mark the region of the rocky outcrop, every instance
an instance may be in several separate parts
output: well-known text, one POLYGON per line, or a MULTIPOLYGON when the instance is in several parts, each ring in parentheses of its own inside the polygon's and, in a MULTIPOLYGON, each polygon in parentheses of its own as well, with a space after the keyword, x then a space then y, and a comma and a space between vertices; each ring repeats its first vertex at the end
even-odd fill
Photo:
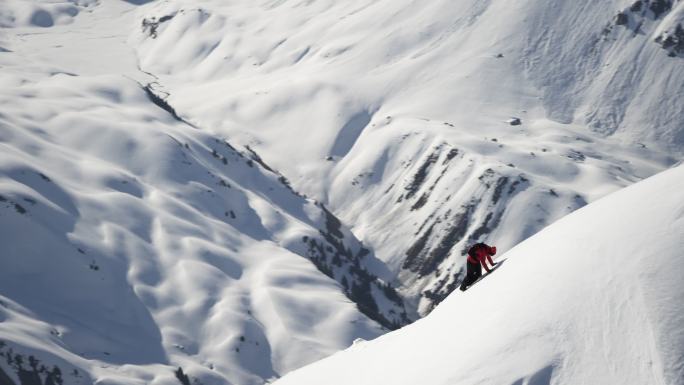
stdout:
POLYGON ((76 369, 71 370, 66 381, 62 369, 57 365, 49 365, 44 363, 39 359, 33 355, 29 355, 18 352, 8 346, 6 342, 0 340, 0 357, 3 364, 6 364, 5 369, 0 364, 0 385, 61 385, 83 379, 81 373, 76 369), (7 372, 14 373, 19 382, 17 384, 7 372))
POLYGON ((468 202, 460 206, 458 210, 448 210, 443 213, 435 213, 430 216, 427 228, 407 251, 403 268, 417 273, 419 277, 434 275, 437 279, 430 287, 420 294, 427 303, 423 311, 428 312, 451 293, 457 286, 463 274, 461 264, 445 263, 450 258, 460 260, 469 245, 481 241, 487 240, 489 235, 498 227, 511 198, 528 187, 530 181, 523 175, 506 175, 489 167, 478 177, 481 194, 475 196, 468 202))
POLYGON ((141 23, 141 25, 143 32, 148 34, 153 39, 157 38, 157 31, 160 25, 172 19, 175 15, 166 15, 158 18, 154 17, 148 18, 144 18, 141 23))
POLYGON ((321 208, 325 214, 325 228, 319 230, 320 236, 315 238, 305 236, 302 240, 307 246, 307 256, 321 272, 339 282, 342 286, 346 295, 357 304, 358 309, 364 314, 390 330, 394 330, 411 322, 406 312, 403 300, 395 288, 381 280, 366 269, 365 264, 371 256, 371 252, 362 246, 355 252, 346 244, 351 242, 347 239, 341 229, 342 222, 321 204, 321 208))
POLYGON ((655 38, 655 42, 668 52, 668 55, 672 57, 680 56, 684 55, 684 29, 681 24, 677 24, 673 31, 668 31, 664 32, 655 38))
MULTIPOLYGON (((624 10, 618 12, 614 20, 614 24, 631 30, 635 34, 643 32, 644 25, 647 20, 661 20, 673 10, 676 0, 637 0, 624 10)), ((669 57, 676 57, 684 54, 684 30, 680 23, 676 23, 670 28, 660 33, 653 41, 667 51, 669 57)), ((609 31, 611 27, 608 27, 604 32, 609 31)))

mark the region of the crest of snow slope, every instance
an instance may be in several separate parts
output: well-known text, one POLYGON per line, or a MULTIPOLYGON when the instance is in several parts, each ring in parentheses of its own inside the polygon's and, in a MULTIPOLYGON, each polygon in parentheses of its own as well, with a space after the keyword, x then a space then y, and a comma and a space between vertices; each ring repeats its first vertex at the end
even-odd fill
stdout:
POLYGON ((684 384, 684 314, 682 310, 684 259, 684 202, 680 193, 684 187, 684 166, 678 166, 602 199, 556 222, 502 256, 506 261, 491 277, 487 277, 467 291, 453 293, 427 317, 411 325, 370 342, 361 343, 282 378, 276 385, 343 384, 497 384, 536 385, 559 384, 684 384))
POLYGON ((342 293, 359 300, 358 307, 394 323, 405 323, 401 302, 374 274, 382 267, 338 220, 318 204, 294 192, 281 177, 260 164, 256 154, 235 149, 223 139, 187 125, 151 102, 150 96, 131 76, 149 81, 148 76, 137 71, 124 44, 131 6, 121 2, 108 2, 78 16, 71 25, 39 29, 26 26, 4 31, 0 59, 0 237, 3 246, 0 260, 0 382, 22 384, 41 382, 120 384, 178 384, 173 372, 180 366, 193 382, 208 384, 258 384, 346 347, 358 337, 372 339, 385 331, 362 313, 342 293), (348 284, 345 288, 315 269, 348 284))
POLYGON ((457 285, 462 276, 463 252, 469 243, 485 240, 506 250, 560 217, 596 199, 664 169, 680 155, 684 142, 682 98, 684 90, 684 59, 670 56, 655 39, 666 31, 674 31, 684 13, 684 2, 644 1, 640 12, 629 10, 631 2, 619 1, 413 1, 193 1, 173 0, 141 8, 139 29, 131 35, 143 69, 155 74, 170 93, 169 102, 193 122, 252 147, 302 191, 328 204, 388 266, 420 313, 425 314, 457 285), (616 14, 630 12, 629 24, 617 23, 616 14), (512 116, 521 117, 523 125, 511 126, 505 122, 512 116))

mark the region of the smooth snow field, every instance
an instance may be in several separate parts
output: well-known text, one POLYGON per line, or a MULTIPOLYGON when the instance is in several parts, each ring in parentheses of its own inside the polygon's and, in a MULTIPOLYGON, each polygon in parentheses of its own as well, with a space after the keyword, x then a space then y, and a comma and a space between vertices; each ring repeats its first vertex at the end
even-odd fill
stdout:
POLYGON ((681 252, 684 247, 684 166, 679 166, 604 198, 558 221, 500 257, 506 264, 465 292, 455 292, 424 319, 373 341, 358 343, 345 351, 283 377, 275 385, 342 384, 433 384, 509 384, 513 385, 580 384, 684 384, 684 315, 682 311, 684 259, 681 252))
POLYGON ((433 0, 0 0, 0 385, 102 384, 239 385, 332 383, 463 384, 682 384, 681 260, 684 133, 684 1, 674 0, 433 0), (497 246, 507 264, 466 292, 454 291, 463 279, 466 248, 480 240, 497 246), (282 376, 332 355, 313 367, 282 376))

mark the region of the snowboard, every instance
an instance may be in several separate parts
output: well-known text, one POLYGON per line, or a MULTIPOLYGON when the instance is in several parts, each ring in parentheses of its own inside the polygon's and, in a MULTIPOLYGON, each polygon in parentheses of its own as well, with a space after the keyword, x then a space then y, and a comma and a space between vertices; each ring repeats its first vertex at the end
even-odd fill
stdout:
POLYGON ((482 280, 491 274, 503 264, 506 260, 506 259, 496 262, 496 265, 492 267, 488 273, 484 274, 481 276, 474 282, 466 288, 464 289, 460 289, 461 291, 465 291, 469 289, 482 280))

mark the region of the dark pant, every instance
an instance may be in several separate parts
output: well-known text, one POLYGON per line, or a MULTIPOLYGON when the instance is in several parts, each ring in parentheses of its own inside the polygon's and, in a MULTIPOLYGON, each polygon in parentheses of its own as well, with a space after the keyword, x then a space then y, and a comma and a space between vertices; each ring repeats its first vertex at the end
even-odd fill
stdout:
POLYGON ((480 263, 475 264, 468 261, 466 265, 466 275, 461 285, 460 289, 463 290, 467 289, 467 287, 473 284, 478 279, 482 276, 482 268, 480 263))

